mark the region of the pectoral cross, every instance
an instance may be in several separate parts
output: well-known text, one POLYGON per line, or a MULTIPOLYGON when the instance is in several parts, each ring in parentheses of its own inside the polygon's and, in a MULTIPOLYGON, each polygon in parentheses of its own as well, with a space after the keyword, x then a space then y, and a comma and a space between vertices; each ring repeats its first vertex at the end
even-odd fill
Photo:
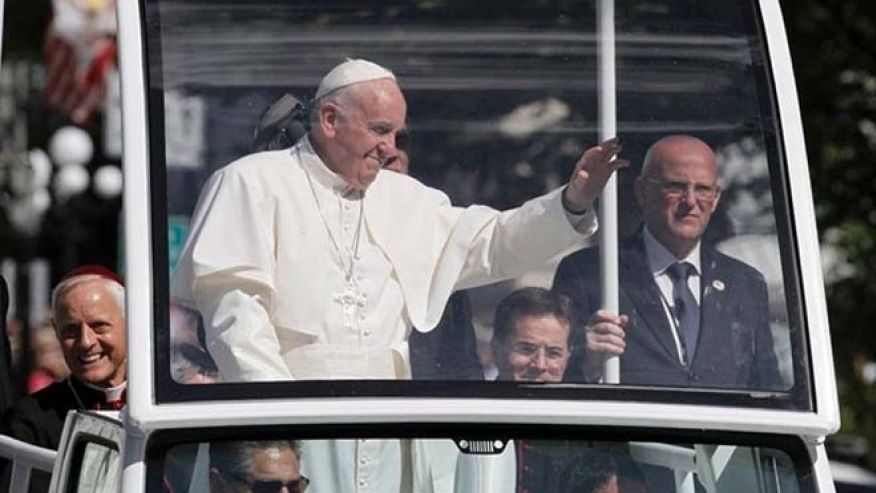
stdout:
POLYGON ((362 308, 365 304, 365 298, 359 292, 354 283, 348 282, 343 292, 333 294, 333 300, 342 305, 343 315, 343 325, 346 327, 352 327, 355 315, 356 308, 362 308))

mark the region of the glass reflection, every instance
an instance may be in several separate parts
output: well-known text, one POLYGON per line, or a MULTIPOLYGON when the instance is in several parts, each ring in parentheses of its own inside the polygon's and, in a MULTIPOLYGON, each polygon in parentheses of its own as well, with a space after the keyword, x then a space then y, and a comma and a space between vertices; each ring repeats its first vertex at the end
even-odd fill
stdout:
POLYGON ((380 491, 411 491, 417 493, 491 492, 624 493, 677 493, 703 491, 714 493, 757 492, 789 493, 810 490, 810 484, 801 481, 788 454, 779 449, 718 444, 675 444, 655 442, 595 442, 560 440, 519 440, 477 443, 465 440, 416 439, 404 442, 421 453, 410 462, 397 462, 397 457, 371 455, 364 449, 347 464, 323 461, 322 451, 349 440, 279 440, 197 443, 175 446, 165 454, 162 478, 166 490, 174 493, 268 491, 295 491, 312 493, 347 491, 369 487, 374 471, 382 470, 402 482, 395 488, 381 483, 380 491), (358 468, 356 486, 338 481, 347 474, 342 470, 358 468))
MULTIPOLYGON (((566 343, 564 369, 543 380, 599 383, 602 358, 620 347, 610 334, 619 327, 651 338, 646 342, 627 337, 621 384, 769 390, 788 390, 795 381, 795 347, 800 360, 799 324, 790 318, 786 266, 794 264, 777 225, 776 214, 784 214, 775 160, 773 116, 766 112, 763 58, 742 4, 728 1, 706 7, 665 0, 643 9, 637 4, 618 5, 618 128, 631 169, 619 173, 621 231, 627 245, 650 238, 665 247, 666 231, 689 226, 697 240, 693 275, 687 276, 691 301, 685 313, 699 330, 682 331, 681 298, 664 268, 651 278, 631 269, 622 293, 621 320, 596 320, 589 327, 616 326, 595 339, 586 324, 600 304, 598 275, 591 263, 571 274, 557 263, 590 243, 584 239, 504 282, 458 282, 444 309, 432 308, 428 325, 438 319, 436 330, 417 326, 418 311, 405 306, 403 321, 375 320, 373 326, 395 334, 384 342, 390 352, 362 364, 384 368, 376 373, 342 370, 339 363, 326 364, 326 355, 306 357, 297 348, 323 339, 308 330, 295 331, 285 340, 236 338, 235 348, 281 346, 276 358, 257 358, 252 370, 230 370, 224 381, 290 379, 284 360, 310 361, 295 379, 344 378, 411 378, 421 380, 476 380, 500 378, 514 352, 493 335, 497 305, 520 287, 555 288, 569 296, 576 308, 566 343), (692 135, 709 147, 716 170, 704 178, 642 172, 649 148, 666 135, 692 135), (658 220, 679 206, 690 211, 680 225, 658 220)), ((175 272, 196 201, 208 176, 231 161, 256 151, 288 152, 312 123, 312 98, 325 71, 345 56, 368 56, 395 71, 407 103, 407 118, 388 132, 360 118, 349 124, 396 149, 385 156, 382 173, 406 174, 443 192, 455 206, 482 204, 505 210, 564 184, 578 156, 595 140, 597 110, 595 5, 502 7, 503 13, 457 1, 427 9, 415 1, 389 9, 328 3, 318 6, 248 4, 234 20, 224 14, 230 5, 196 1, 157 1, 161 22, 161 73, 151 83, 163 92, 171 269, 175 272), (218 35, 218 42, 206 47, 197 40, 218 35), (248 44, 245 57, 237 46, 244 37, 248 44)), ((203 321, 196 314, 212 308, 174 305, 170 313, 171 375, 180 383, 223 381, 222 361, 231 351, 212 328, 231 323, 231 317, 203 321)), ((215 236, 214 245, 238 245, 262 231, 258 225, 215 236)), ((290 276, 286 282, 309 288, 325 275, 290 276)), ((309 300, 307 310, 327 314, 327 295, 309 300)), ((300 245, 312 264, 331 264, 309 245, 300 245)), ((311 323, 300 312, 282 322, 296 330, 311 323)), ((353 244, 355 220, 347 233, 340 222, 337 236, 353 244)), ((338 290, 351 307, 372 302, 338 290)), ((548 347, 539 341, 531 359, 545 361, 548 347)), ((247 291, 266 303, 278 294, 257 289, 247 291)), ((351 333, 331 339, 343 346, 357 345, 351 333)), ((337 209, 360 207, 355 198, 340 198, 337 209)), ((397 223, 403 224, 412 210, 396 206, 397 223)), ((359 313, 338 314, 338 327, 359 313)), ((374 330, 356 332, 356 339, 371 337, 374 330)), ((249 276, 247 282, 262 283, 260 276, 249 276)))

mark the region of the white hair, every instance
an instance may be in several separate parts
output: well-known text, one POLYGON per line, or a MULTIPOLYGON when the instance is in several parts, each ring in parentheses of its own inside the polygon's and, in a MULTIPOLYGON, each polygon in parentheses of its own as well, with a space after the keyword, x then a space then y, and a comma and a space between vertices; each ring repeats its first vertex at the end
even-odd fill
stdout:
POLYGON ((77 286, 84 283, 94 281, 101 281, 103 285, 116 303, 123 319, 125 318, 125 294, 124 287, 116 281, 97 274, 81 274, 65 279, 55 286, 52 292, 51 299, 52 313, 54 318, 59 319, 58 315, 59 303, 65 294, 77 286))

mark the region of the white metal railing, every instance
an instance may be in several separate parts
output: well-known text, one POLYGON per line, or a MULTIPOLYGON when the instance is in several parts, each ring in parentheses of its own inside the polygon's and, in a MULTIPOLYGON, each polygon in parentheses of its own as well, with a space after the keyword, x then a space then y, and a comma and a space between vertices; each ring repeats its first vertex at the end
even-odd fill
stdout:
POLYGON ((0 456, 12 461, 12 472, 8 492, 27 491, 32 469, 35 469, 51 473, 57 453, 56 451, 29 444, 7 436, 0 435, 0 456))

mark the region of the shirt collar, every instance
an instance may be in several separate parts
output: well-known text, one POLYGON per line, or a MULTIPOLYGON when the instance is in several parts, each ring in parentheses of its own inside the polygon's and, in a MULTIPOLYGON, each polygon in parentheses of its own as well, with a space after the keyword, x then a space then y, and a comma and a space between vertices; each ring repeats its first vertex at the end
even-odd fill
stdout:
POLYGON ((107 402, 115 401, 121 399, 124 392, 126 388, 126 381, 115 387, 109 388, 101 387, 79 380, 83 385, 91 389, 104 394, 107 402))
POLYGON ((668 267, 677 262, 687 262, 694 266, 697 276, 701 273, 700 244, 699 240, 689 254, 684 258, 678 259, 652 235, 645 225, 643 236, 646 255, 653 275, 655 276, 662 275, 668 267))
POLYGON ((293 150, 298 152, 300 157, 300 161, 306 172, 318 183, 324 187, 335 191, 344 196, 348 195, 353 189, 345 180, 328 168, 328 167, 313 148, 308 136, 304 136, 298 143, 293 150))

